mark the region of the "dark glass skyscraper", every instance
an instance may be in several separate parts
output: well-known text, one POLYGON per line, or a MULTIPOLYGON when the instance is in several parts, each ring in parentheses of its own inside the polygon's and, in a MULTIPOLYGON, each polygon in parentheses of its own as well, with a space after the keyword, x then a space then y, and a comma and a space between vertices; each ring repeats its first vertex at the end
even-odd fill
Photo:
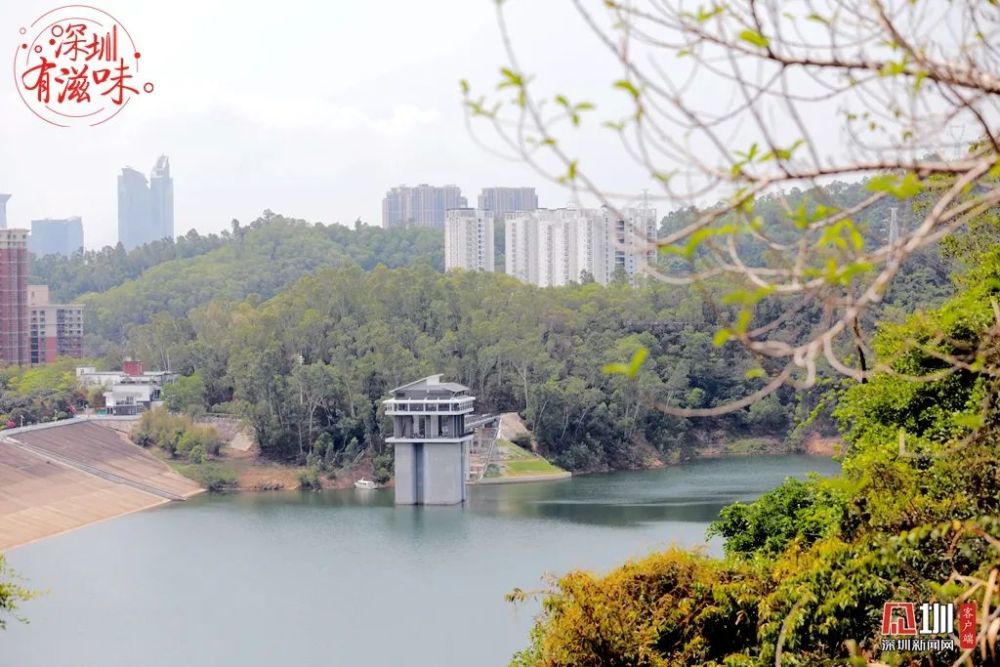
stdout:
POLYGON ((168 156, 160 156, 154 166, 148 184, 144 175, 132 168, 126 166, 118 177, 118 238, 126 250, 151 242, 174 236, 173 208, 173 187, 168 156))

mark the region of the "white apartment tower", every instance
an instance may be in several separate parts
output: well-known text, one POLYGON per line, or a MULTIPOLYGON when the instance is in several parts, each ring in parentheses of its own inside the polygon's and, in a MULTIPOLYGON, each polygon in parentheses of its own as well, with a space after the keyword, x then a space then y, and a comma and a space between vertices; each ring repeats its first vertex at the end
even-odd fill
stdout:
POLYGON ((598 283, 609 284, 613 279, 619 266, 633 283, 648 264, 655 262, 656 215, 654 209, 628 209, 617 211, 606 207, 601 209, 544 209, 507 214, 505 236, 506 241, 505 271, 525 282, 540 286, 557 286, 580 280, 587 273, 598 283))
POLYGON ((445 270, 456 269, 493 272, 495 260, 494 251, 494 230, 493 213, 478 209, 461 208, 448 210, 445 216, 445 270))
POLYGON ((608 253, 613 259, 612 274, 617 267, 622 266, 630 280, 634 282, 636 276, 641 275, 647 267, 656 263, 657 249, 655 244, 657 231, 656 210, 648 208, 630 208, 617 211, 604 207, 602 211, 608 229, 614 228, 613 244, 608 253))

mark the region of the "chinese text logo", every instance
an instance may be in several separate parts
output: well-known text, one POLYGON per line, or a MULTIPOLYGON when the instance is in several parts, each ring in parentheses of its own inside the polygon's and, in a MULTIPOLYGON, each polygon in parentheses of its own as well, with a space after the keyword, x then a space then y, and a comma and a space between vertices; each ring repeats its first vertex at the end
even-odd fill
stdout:
MULTIPOLYGON (((921 651, 954 650, 955 608, 953 604, 927 603, 918 605, 910 602, 886 602, 883 609, 881 650, 886 651, 921 651)), ((966 603, 959 606, 959 647, 964 650, 974 647, 976 637, 975 604, 966 603)))
POLYGON ((135 95, 153 92, 153 83, 139 79, 140 53, 125 27, 109 14, 93 7, 81 5, 71 5, 52 10, 41 16, 28 27, 19 28, 20 38, 15 54, 14 65, 15 85, 23 101, 36 116, 56 126, 99 125, 117 115, 135 95))

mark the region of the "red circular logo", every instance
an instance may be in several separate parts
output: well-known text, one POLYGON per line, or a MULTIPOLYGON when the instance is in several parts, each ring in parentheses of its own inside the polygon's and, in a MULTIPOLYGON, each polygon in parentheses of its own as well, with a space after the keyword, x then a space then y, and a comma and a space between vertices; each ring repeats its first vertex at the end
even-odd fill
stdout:
POLYGON ((14 75, 16 87, 23 101, 34 114, 43 120, 57 126, 98 125, 117 115, 136 95, 153 92, 153 83, 139 79, 141 54, 125 27, 107 12, 88 5, 69 5, 52 10, 39 17, 27 28, 19 28, 20 38, 14 57, 14 75))

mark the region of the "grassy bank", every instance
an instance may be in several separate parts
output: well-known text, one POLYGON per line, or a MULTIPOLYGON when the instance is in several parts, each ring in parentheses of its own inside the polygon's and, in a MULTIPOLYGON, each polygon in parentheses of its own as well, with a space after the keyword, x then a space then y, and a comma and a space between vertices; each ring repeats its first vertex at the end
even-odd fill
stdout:
POLYGON ((487 468, 484 481, 489 481, 495 483, 505 480, 520 481, 527 481, 533 478, 551 478, 555 476, 568 475, 567 471, 551 463, 545 459, 503 438, 497 438, 497 452, 493 460, 487 468))

